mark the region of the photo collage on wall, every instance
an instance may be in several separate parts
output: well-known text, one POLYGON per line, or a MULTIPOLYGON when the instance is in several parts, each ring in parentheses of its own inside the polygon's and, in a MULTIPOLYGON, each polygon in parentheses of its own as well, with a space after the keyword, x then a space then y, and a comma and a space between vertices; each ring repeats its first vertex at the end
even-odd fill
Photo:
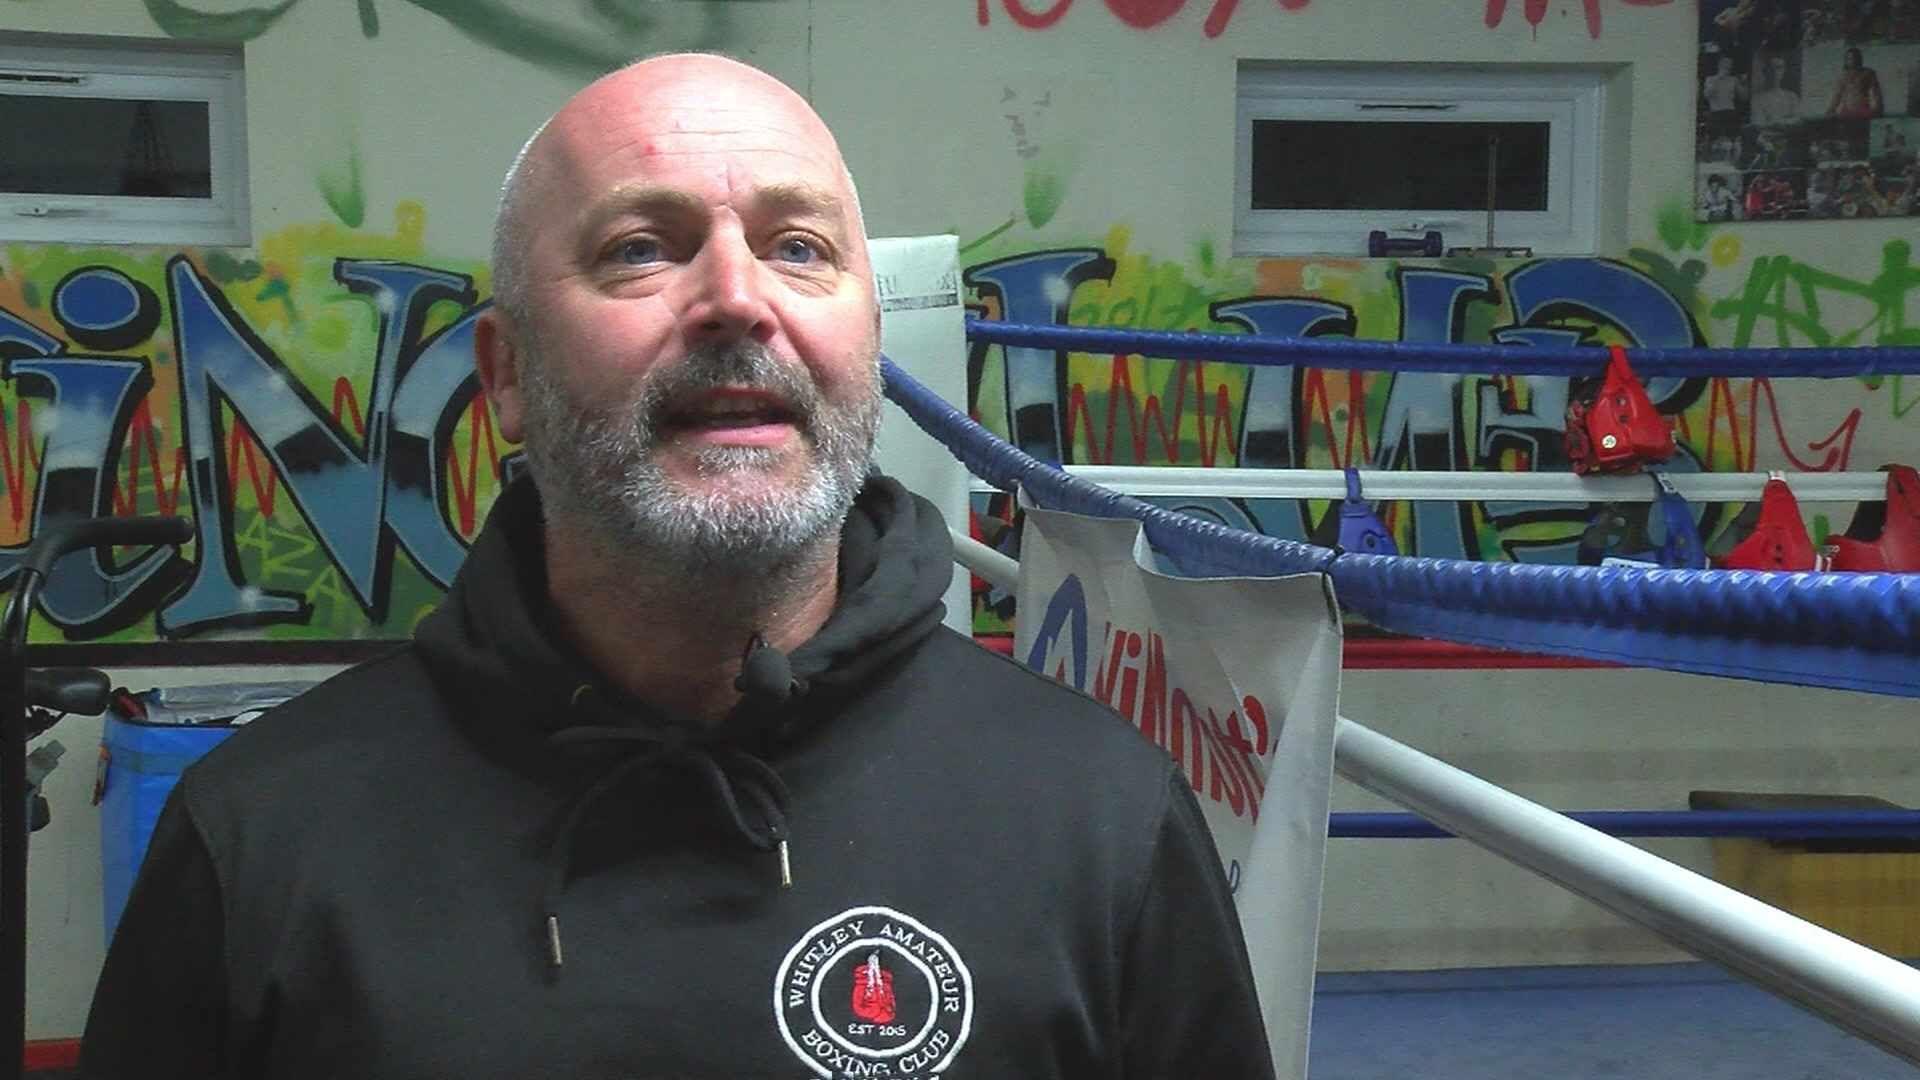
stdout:
POLYGON ((1701 0, 1701 33, 1697 83, 1696 218, 1702 222, 1920 216, 1920 0, 1701 0))

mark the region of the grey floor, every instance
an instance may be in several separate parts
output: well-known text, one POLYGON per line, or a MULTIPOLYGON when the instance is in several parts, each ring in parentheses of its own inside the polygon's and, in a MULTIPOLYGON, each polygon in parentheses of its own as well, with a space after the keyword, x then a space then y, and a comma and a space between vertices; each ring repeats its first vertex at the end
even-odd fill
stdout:
POLYGON ((1310 1056, 1310 1080, 1507 1080, 1560 1080, 1570 1078, 1656 1080, 1914 1080, 1920 1070, 1711 965, 1683 964, 1658 966, 1495 969, 1444 972, 1323 974, 1317 979, 1310 1056))

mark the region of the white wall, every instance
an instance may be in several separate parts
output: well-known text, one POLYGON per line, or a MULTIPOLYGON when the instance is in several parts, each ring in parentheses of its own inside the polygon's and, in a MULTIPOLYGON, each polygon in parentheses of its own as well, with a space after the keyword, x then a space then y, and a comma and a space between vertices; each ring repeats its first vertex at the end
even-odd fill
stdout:
MULTIPOLYGON (((1685 810, 1691 789, 1869 795, 1920 807, 1920 756, 1913 753, 1911 732, 1920 710, 1913 700, 1642 670, 1593 669, 1565 671, 1348 671, 1342 683, 1343 714, 1528 798, 1562 810, 1685 810)), ((1330 842, 1320 964, 1327 971, 1520 964, 1653 962, 1686 958, 1650 933, 1461 840, 1339 840, 1330 842)), ((1636 844, 1711 877, 1713 865, 1704 839, 1635 840, 1636 844)), ((1336 811, 1399 809, 1342 780, 1334 789, 1336 811)))
MULTIPOLYGON (((1242 3, 1220 37, 1207 38, 1202 23, 1214 4, 1193 2, 1152 31, 1132 30, 1094 0, 1080 0, 1052 29, 1020 30, 995 2, 983 29, 968 2, 888 5, 883 15, 863 0, 819 0, 812 41, 815 102, 835 127, 863 188, 871 221, 881 234, 987 227, 1017 209, 1023 166, 1014 118, 1046 158, 1072 162, 1071 194, 1043 236, 1101 235, 1117 221, 1129 223, 1142 247, 1184 258, 1197 238, 1210 236, 1225 253, 1232 223, 1234 77, 1239 60, 1547 66, 1573 64, 1616 71, 1609 103, 1627 136, 1608 161, 1601 186, 1621 201, 1604 255, 1652 241, 1661 207, 1691 197, 1698 6, 1686 3, 1637 8, 1604 0, 1602 36, 1589 37, 1580 0, 1556 0, 1537 31, 1513 4, 1499 27, 1488 28, 1478 3, 1408 3, 1403 0, 1322 0, 1294 13, 1269 3, 1242 3), (872 87, 897 80, 929 92, 875 95, 872 87)), ((1738 226, 1733 231, 1754 243, 1813 261, 1847 264, 1889 238, 1911 234, 1911 222, 1884 220, 1738 226)))

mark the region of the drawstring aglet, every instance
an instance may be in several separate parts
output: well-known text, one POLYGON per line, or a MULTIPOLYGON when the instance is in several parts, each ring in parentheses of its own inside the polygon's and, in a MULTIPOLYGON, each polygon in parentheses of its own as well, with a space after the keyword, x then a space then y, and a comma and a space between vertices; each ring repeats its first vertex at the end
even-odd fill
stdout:
POLYGON ((784 838, 777 842, 777 851, 780 865, 781 881, 782 888, 791 888, 793 883, 789 855, 789 844, 784 838))
POLYGON ((549 914, 546 919, 546 925, 549 949, 549 957, 551 966, 556 969, 563 966, 563 956, 557 915, 549 914))

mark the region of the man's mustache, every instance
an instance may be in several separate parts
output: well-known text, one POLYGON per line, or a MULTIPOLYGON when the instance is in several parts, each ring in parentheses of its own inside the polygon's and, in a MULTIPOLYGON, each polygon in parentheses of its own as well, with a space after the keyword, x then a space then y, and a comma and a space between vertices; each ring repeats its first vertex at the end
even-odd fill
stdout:
POLYGON ((800 365, 783 361, 757 342, 736 342, 731 344, 698 347, 677 364, 651 375, 636 404, 635 415, 652 433, 671 423, 676 414, 688 413, 705 396, 721 389, 748 390, 777 399, 801 433, 812 438, 823 404, 822 394, 800 365))

